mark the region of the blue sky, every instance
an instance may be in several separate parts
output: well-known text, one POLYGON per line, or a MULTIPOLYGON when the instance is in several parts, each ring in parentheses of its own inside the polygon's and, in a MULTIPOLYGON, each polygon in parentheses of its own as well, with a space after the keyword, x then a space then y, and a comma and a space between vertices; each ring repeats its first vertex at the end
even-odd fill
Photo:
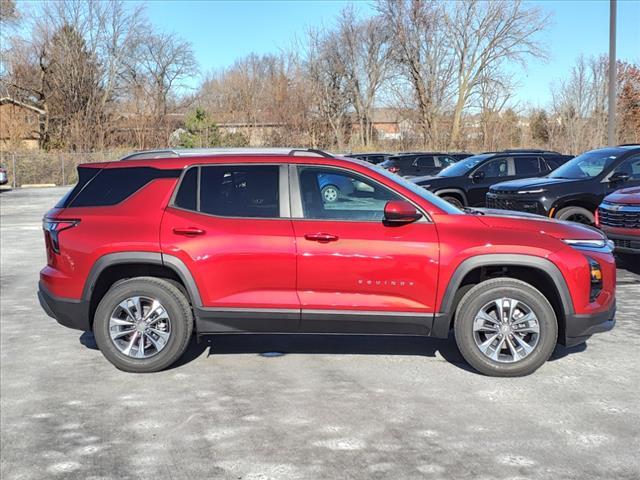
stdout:
MULTIPOLYGON (((288 47, 296 37, 301 38, 308 27, 319 25, 331 26, 342 8, 353 2, 362 13, 373 12, 372 2, 367 1, 319 0, 241 1, 149 0, 144 2, 150 21, 161 29, 177 32, 192 43, 203 74, 209 71, 229 66, 234 60, 252 52, 263 54, 278 51, 288 47)), ((520 85, 517 101, 545 107, 550 97, 549 88, 552 81, 562 78, 580 54, 588 55, 608 54, 608 36, 609 0, 527 0, 527 4, 539 6, 553 15, 553 22, 542 39, 549 47, 550 57, 547 62, 530 61, 526 68, 513 67, 520 85)), ((640 63, 640 0, 618 0, 618 59, 640 63)), ((200 82, 199 78, 191 82, 194 87, 200 82)))
MULTIPOLYGON (((177 32, 192 42, 203 73, 212 70, 230 65, 236 59, 251 52, 262 53, 276 52, 290 45, 293 39, 302 36, 308 27, 320 24, 330 26, 342 8, 352 2, 364 13, 372 11, 372 3, 364 1, 351 2, 334 0, 280 1, 229 1, 153 0, 146 3, 149 17, 154 24, 164 29, 177 32)), ((580 54, 588 55, 608 53, 608 26, 609 0, 540 0, 527 2, 553 14, 553 22, 543 39, 549 47, 550 57, 547 62, 532 61, 523 69, 519 67, 514 69, 519 80, 517 101, 543 106, 550 100, 549 87, 552 81, 562 77, 580 54)), ((640 0, 618 0, 618 59, 640 62, 640 0)))

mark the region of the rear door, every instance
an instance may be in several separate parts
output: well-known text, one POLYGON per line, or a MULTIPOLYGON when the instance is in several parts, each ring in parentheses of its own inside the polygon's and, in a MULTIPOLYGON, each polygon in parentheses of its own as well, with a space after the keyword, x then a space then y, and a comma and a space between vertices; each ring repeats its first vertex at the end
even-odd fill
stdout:
POLYGON ((518 156, 514 158, 515 175, 514 178, 528 178, 540 176, 547 172, 546 165, 542 159, 536 156, 518 156))
POLYGON ((293 229, 289 216, 288 169, 286 165, 252 164, 223 165, 217 164, 190 167, 182 176, 181 183, 164 215, 161 228, 161 245, 163 253, 176 257, 184 263, 193 276, 199 291, 202 305, 197 310, 200 330, 219 331, 296 331, 299 321, 299 303, 296 292, 296 262, 293 229))
POLYGON ((434 314, 438 273, 439 248, 435 225, 425 218, 410 224, 399 226, 388 226, 383 223, 383 209, 388 200, 403 200, 400 195, 368 177, 340 168, 308 165, 292 168, 292 216, 297 246, 297 285, 302 311, 302 330, 320 332, 381 333, 428 333, 434 314), (336 202, 326 202, 321 193, 322 177, 326 175, 340 176, 357 187, 353 191, 336 202))
POLYGON ((430 175, 436 173, 440 168, 436 163, 436 159, 431 155, 423 155, 417 157, 412 164, 412 168, 411 175, 419 176, 430 175))

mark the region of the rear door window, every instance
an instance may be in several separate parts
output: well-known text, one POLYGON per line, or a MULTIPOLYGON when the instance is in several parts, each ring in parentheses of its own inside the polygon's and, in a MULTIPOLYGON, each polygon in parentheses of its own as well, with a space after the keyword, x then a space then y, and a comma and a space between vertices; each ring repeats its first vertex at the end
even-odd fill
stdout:
POLYGON ((540 160, 536 157, 516 157, 514 161, 515 163, 515 175, 536 175, 540 173, 540 160))
MULTIPOLYGON (((199 202, 197 202, 197 210, 203 213, 226 217, 265 218, 275 218, 280 216, 279 197, 279 167, 275 165, 221 165, 217 166, 200 166, 199 193, 199 202)), ((178 205, 177 201, 182 189, 182 185, 174 204, 178 205)), ((185 174, 185 180, 194 181, 187 179, 185 174)))
POLYGON ((435 167, 435 160, 433 156, 421 156, 416 158, 416 160, 414 164, 419 167, 435 167))

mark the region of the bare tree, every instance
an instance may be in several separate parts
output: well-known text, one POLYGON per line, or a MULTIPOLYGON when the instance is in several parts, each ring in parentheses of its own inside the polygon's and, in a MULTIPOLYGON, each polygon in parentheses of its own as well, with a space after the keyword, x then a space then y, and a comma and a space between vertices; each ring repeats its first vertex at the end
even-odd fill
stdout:
POLYGON ((443 110, 449 99, 453 66, 452 59, 443 27, 443 19, 444 13, 443 4, 435 0, 418 1, 414 0, 378 0, 377 7, 386 28, 391 34, 392 48, 392 58, 397 75, 393 82, 397 84, 406 81, 409 87, 411 101, 401 106, 408 110, 415 110, 417 114, 416 122, 420 129, 424 146, 436 146, 440 141, 439 123, 443 110))
POLYGON ((517 146, 505 141, 505 136, 504 113, 509 107, 513 111, 512 101, 514 93, 514 81, 511 75, 501 72, 494 67, 483 72, 477 87, 477 94, 473 106, 479 111, 478 116, 481 134, 481 142, 477 146, 486 151, 496 150, 502 147, 512 147, 517 146))
MULTIPOLYGON (((330 144, 336 144, 341 150, 345 144, 349 101, 348 78, 344 67, 344 63, 340 57, 340 49, 339 40, 329 32, 317 31, 308 31, 307 46, 304 59, 305 65, 305 72, 313 100, 312 110, 316 115, 320 123, 328 125, 331 132, 330 144)), ((316 141, 325 142, 316 136, 316 141)))
POLYGON ((133 46, 142 21, 142 11, 140 7, 126 8, 121 0, 112 0, 101 2, 81 2, 68 0, 38 4, 28 20, 26 35, 15 35, 9 39, 8 55, 3 55, 3 83, 12 97, 34 104, 47 112, 41 138, 42 146, 62 146, 85 149, 104 146, 111 113, 109 107, 120 87, 125 55, 133 51, 133 46), (55 132, 50 132, 50 125, 57 127, 55 132))
POLYGON ((550 124, 550 142, 557 148, 574 154, 606 143, 607 68, 608 62, 606 56, 588 58, 579 57, 568 78, 552 86, 552 114, 553 118, 550 124))
POLYGON ((370 144, 373 140, 373 132, 372 123, 375 105, 379 91, 387 77, 390 57, 390 32, 384 26, 382 19, 375 17, 359 20, 353 7, 347 7, 341 13, 338 20, 337 35, 339 39, 338 51, 347 80, 347 86, 350 102, 355 112, 358 129, 359 144, 365 146, 370 144))
POLYGON ((536 34, 544 29, 549 21, 548 15, 544 15, 540 9, 534 7, 530 8, 524 6, 521 0, 460 0, 453 3, 445 18, 455 60, 456 98, 453 113, 451 136, 451 146, 458 146, 463 112, 482 82, 487 69, 498 70, 506 61, 521 62, 530 57, 544 57, 544 51, 541 44, 536 38, 536 34))
POLYGON ((10 24, 17 21, 20 17, 19 13, 17 9, 15 0, 0 0, 0 25, 10 24))

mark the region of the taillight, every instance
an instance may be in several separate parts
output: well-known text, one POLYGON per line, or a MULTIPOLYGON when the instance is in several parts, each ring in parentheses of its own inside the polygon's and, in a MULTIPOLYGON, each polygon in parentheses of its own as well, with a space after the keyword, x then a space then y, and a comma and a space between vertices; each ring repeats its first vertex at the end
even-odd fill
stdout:
POLYGON ((63 231, 74 227, 81 221, 76 219, 57 219, 45 217, 43 220, 43 228, 47 242, 49 243, 53 252, 60 253, 59 234, 63 231))
POLYGON ((600 227, 599 210, 600 209, 596 209, 595 212, 595 226, 599 228, 600 227))
POLYGON ((399 167, 395 167, 396 166, 392 167, 389 167, 388 170, 392 173, 398 173, 400 171, 399 167))

